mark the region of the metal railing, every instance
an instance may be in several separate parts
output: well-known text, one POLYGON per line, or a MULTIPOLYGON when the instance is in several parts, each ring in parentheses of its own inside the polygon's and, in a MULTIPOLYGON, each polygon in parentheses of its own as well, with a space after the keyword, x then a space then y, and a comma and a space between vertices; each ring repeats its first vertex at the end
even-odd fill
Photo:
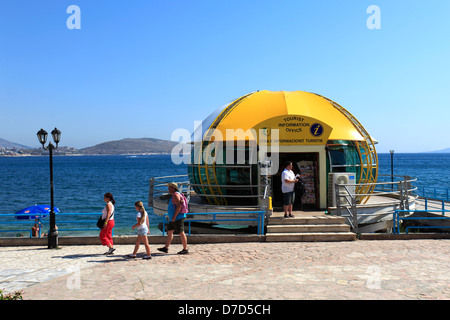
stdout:
MULTIPOLYGON (((449 220, 450 218, 449 216, 445 216, 445 213, 450 212, 450 210, 396 210, 393 214, 393 234, 400 234, 400 220, 449 220), (400 214, 402 213, 442 213, 442 216, 430 217, 401 217, 400 214)), ((409 229, 423 229, 428 228, 437 229, 446 228, 450 228, 450 226, 409 226, 404 229, 407 235, 409 229)))
MULTIPOLYGON (((365 197, 384 196, 384 202, 377 202, 376 205, 392 205, 393 207, 398 206, 402 210, 409 210, 409 203, 411 195, 415 200, 419 196, 414 192, 418 189, 412 183, 418 179, 407 176, 401 176, 379 175, 380 179, 387 178, 400 177, 403 179, 393 182, 392 181, 358 184, 335 184, 336 207, 339 216, 347 217, 348 222, 352 228, 353 232, 358 233, 358 216, 371 216, 373 213, 362 214, 358 213, 358 209, 375 205, 369 202, 359 204, 357 200, 365 197), (363 194, 351 192, 350 189, 355 190, 360 185, 370 186, 374 188, 373 193, 363 194)), ((384 214, 388 214, 388 212, 384 212, 384 214)), ((395 212, 393 209, 391 213, 395 212)))
MULTIPOLYGON (((435 199, 424 198, 425 202, 425 210, 428 210, 428 204, 429 200, 434 200, 436 201, 435 199)), ((444 200, 437 200, 437 201, 441 201, 441 204, 442 210, 445 210, 445 205, 446 201, 444 200)))
POLYGON ((357 209, 356 208, 356 195, 352 194, 347 185, 335 184, 336 207, 337 207, 339 216, 347 217, 351 218, 348 220, 353 232, 358 233, 357 209), (341 196, 346 201, 349 206, 345 205, 346 204, 341 204, 341 196), (348 214, 348 216, 341 213, 344 209, 348 214), (342 192, 343 189, 345 193, 342 192))
MULTIPOLYGON (((30 226, 28 229, 0 229, 0 232, 7 232, 11 233, 20 232, 30 232, 30 238, 33 237, 31 228, 37 223, 40 225, 38 237, 42 237, 42 227, 49 225, 49 221, 43 220, 43 217, 50 215, 47 213, 28 213, 24 214, 0 214, 0 219, 9 217, 15 218, 10 221, 0 221, 0 225, 22 225, 26 224, 30 226), (16 220, 19 216, 28 217, 36 217, 36 219, 32 219, 24 221, 20 221, 16 220)), ((99 230, 96 226, 97 220, 95 220, 57 220, 57 225, 72 224, 74 223, 79 224, 89 224, 96 227, 91 228, 90 227, 82 228, 57 228, 58 233, 62 231, 80 231, 99 230)), ((64 217, 71 216, 95 216, 96 218, 100 217, 101 213, 57 213, 56 216, 58 218, 64 216, 64 217)))
POLYGON ((190 189, 191 189, 189 180, 187 175, 171 175, 173 176, 155 177, 150 177, 149 194, 149 200, 148 204, 151 208, 153 205, 153 197, 163 195, 168 193, 168 189, 167 184, 171 182, 175 182, 179 185, 180 192, 184 192, 189 203, 190 197, 190 189))
MULTIPOLYGON (((191 184, 187 175, 172 175, 174 176, 154 177, 150 177, 149 192, 149 207, 154 207, 154 199, 158 197, 163 197, 168 195, 167 183, 171 182, 175 182, 178 184, 180 191, 186 196, 188 203, 194 205, 198 204, 207 205, 202 199, 209 198, 251 199, 256 200, 256 204, 252 204, 222 205, 214 205, 214 208, 218 209, 222 208, 231 209, 247 208, 257 210, 263 209, 267 207, 266 201, 269 195, 267 185, 263 184, 255 185, 218 185, 196 184, 191 184), (225 188, 260 189, 254 194, 212 194, 208 193, 204 194, 197 194, 193 188, 195 187, 214 188, 225 188)), ((167 208, 159 208, 163 210, 167 208)))
MULTIPOLYGON (((191 215, 212 216, 212 219, 192 219, 186 218, 185 222, 189 224, 188 235, 191 235, 191 223, 194 222, 248 222, 253 221, 258 223, 257 231, 258 229, 258 235, 264 234, 264 229, 265 211, 244 211, 242 212, 219 212, 197 213, 187 213, 187 215, 191 215), (225 219, 221 217, 217 218, 217 215, 221 216, 224 215, 246 215, 246 217, 241 218, 225 219), (248 215, 251 214, 258 216, 255 218, 249 218, 248 215)), ((165 229, 166 221, 168 217, 168 214, 163 214, 163 223, 162 230, 164 236, 165 234, 165 229)))
POLYGON ((424 198, 429 198, 435 200, 441 200, 450 201, 450 188, 445 188, 425 187, 420 187, 419 190, 421 191, 420 196, 424 198))

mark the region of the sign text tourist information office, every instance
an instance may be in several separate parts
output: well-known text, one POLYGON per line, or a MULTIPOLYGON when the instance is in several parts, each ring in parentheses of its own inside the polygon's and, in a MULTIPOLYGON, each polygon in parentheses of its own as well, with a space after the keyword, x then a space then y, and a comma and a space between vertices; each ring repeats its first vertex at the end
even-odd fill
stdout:
MULTIPOLYGON (((257 163, 272 163, 269 174, 270 187, 274 206, 281 206, 282 197, 280 176, 286 160, 293 161, 295 173, 300 173, 306 188, 306 194, 300 199, 296 199, 297 209, 310 210, 326 209, 329 204, 328 193, 328 173, 345 172, 354 172, 357 183, 377 182, 377 158, 374 141, 357 119, 344 108, 333 101, 317 94, 300 91, 287 92, 283 91, 272 92, 264 90, 248 94, 235 100, 211 114, 193 134, 193 143, 188 173, 191 184, 195 185, 194 189, 208 204, 227 205, 234 205, 255 203, 258 198, 252 197, 231 198, 226 195, 247 195, 252 196, 261 192, 258 186, 261 182, 261 167, 257 163)), ((357 194, 371 194, 370 186, 360 186, 355 189, 357 194)), ((365 201, 368 197, 358 197, 359 201, 365 201)))

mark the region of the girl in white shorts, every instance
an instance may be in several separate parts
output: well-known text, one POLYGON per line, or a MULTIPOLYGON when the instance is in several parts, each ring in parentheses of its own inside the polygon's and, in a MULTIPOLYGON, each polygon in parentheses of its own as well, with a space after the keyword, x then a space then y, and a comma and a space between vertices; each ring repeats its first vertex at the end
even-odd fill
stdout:
POLYGON ((143 242, 147 253, 142 259, 151 259, 150 251, 150 247, 148 243, 147 235, 149 232, 149 224, 148 215, 141 201, 135 202, 135 208, 138 213, 136 217, 137 223, 132 226, 133 231, 136 228, 138 236, 136 240, 135 246, 133 254, 127 255, 131 258, 135 258, 140 246, 140 243, 143 242))

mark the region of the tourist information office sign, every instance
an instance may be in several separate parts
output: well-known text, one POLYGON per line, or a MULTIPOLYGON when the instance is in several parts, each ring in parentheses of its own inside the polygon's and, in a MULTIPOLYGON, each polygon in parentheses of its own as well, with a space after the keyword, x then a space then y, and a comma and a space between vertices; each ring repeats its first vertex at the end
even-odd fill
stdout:
POLYGON ((327 142, 332 130, 332 127, 316 119, 299 115, 284 115, 268 119, 260 123, 256 126, 254 128, 258 135, 258 145, 272 145, 277 144, 281 146, 286 145, 325 145, 327 142))

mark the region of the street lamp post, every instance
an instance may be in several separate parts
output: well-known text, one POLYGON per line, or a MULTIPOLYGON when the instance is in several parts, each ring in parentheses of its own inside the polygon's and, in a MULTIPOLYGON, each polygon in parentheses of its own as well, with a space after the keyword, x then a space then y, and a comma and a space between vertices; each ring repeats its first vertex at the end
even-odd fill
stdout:
MULTIPOLYGON (((394 179, 393 174, 393 160, 394 150, 390 150, 391 162, 391 181, 393 184, 394 179)), ((391 190, 393 190, 393 185, 392 183, 391 186, 391 190)))
POLYGON ((46 144, 48 134, 45 130, 41 129, 37 134, 39 141, 42 145, 43 149, 49 151, 50 165, 50 188, 51 200, 50 223, 50 229, 48 237, 48 248, 51 249, 57 248, 58 244, 58 234, 56 228, 54 207, 53 174, 53 149, 57 148, 60 141, 61 133, 56 127, 51 133, 56 146, 54 146, 50 141, 47 147, 45 147, 45 142, 46 144))

